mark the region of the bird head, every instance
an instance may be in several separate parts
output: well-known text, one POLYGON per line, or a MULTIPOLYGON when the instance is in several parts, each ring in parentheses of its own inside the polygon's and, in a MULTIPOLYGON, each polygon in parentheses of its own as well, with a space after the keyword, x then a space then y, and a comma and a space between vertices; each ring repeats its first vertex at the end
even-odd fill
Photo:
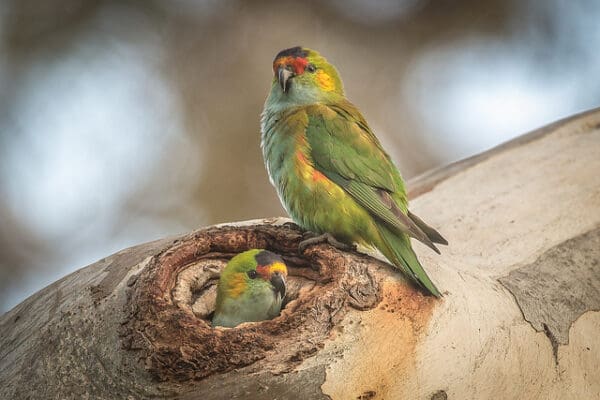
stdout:
POLYGON ((295 47, 280 51, 275 58, 273 64, 274 77, 270 96, 275 100, 293 104, 307 104, 331 100, 344 96, 343 84, 335 67, 316 51, 301 47, 295 47))
POLYGON ((272 291, 274 296, 279 295, 282 300, 285 296, 286 286, 287 268, 280 256, 267 250, 253 249, 248 251, 241 253, 232 258, 222 272, 219 281, 218 296, 217 303, 224 298, 236 299, 244 295, 250 295, 254 293, 263 292, 268 288, 272 291))

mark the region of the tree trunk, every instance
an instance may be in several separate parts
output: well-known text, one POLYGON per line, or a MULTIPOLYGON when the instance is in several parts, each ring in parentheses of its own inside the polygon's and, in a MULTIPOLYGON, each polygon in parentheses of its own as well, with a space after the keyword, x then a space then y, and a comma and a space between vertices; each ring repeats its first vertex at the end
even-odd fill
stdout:
POLYGON ((131 398, 231 399, 240 398, 265 399, 488 399, 535 399, 600 398, 600 113, 598 109, 548 126, 483 154, 411 181, 411 209, 441 231, 450 243, 439 256, 415 242, 415 250, 432 279, 445 292, 441 300, 422 295, 385 262, 359 252, 342 252, 327 245, 310 246, 302 255, 296 251, 302 232, 281 218, 217 226, 129 248, 75 272, 35 294, 0 318, 0 399, 131 398), (254 247, 270 249, 283 255, 290 267, 290 290, 283 314, 273 320, 232 328, 211 329, 208 320, 214 304, 214 287, 220 269, 231 255, 254 247))

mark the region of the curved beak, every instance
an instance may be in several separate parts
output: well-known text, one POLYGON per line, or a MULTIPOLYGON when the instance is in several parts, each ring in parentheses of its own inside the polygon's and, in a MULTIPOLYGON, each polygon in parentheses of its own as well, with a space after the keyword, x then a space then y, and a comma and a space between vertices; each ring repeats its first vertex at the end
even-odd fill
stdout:
POLYGON ((274 288, 275 293, 280 293, 282 300, 285 296, 286 292, 286 286, 285 277, 281 272, 277 271, 275 271, 272 275, 270 281, 274 288))
POLYGON ((278 67, 278 81, 284 93, 288 93, 287 92, 289 88, 288 80, 294 76, 295 76, 294 72, 283 66, 278 67))

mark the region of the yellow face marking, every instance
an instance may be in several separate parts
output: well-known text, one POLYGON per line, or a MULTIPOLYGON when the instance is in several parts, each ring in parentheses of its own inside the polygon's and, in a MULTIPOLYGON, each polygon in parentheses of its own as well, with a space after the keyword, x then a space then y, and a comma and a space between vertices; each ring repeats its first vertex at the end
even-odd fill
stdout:
POLYGON ((245 291, 247 286, 245 273, 235 273, 230 279, 227 289, 230 298, 237 298, 245 291))
POLYGON ((287 270, 286 265, 280 262, 276 262, 270 265, 270 274, 272 274, 276 272, 280 272, 282 275, 287 276, 287 270))
POLYGON ((321 89, 325 91, 333 91, 335 88, 334 80, 331 77, 331 76, 321 69, 320 69, 318 70, 317 71, 316 80, 321 89))
POLYGON ((262 279, 267 280, 271 279, 272 275, 276 272, 280 272, 282 275, 287 276, 287 267, 281 262, 274 262, 273 264, 267 265, 261 265, 257 266, 256 270, 258 274, 262 279))

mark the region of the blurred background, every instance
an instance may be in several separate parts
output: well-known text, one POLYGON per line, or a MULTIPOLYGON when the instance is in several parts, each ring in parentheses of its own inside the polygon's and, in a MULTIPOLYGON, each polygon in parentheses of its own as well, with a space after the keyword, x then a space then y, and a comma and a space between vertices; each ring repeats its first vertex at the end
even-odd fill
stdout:
POLYGON ((284 215, 264 169, 259 146, 259 116, 272 79, 271 65, 274 55, 283 48, 299 45, 316 48, 340 69, 348 96, 362 111, 407 178, 479 152, 562 117, 600 105, 600 1, 523 0, 326 0, 322 1, 160 0, 131 1, 87 0, 3 0, 0 7, 0 312, 7 311, 27 296, 68 273, 125 247, 218 222, 284 215))

